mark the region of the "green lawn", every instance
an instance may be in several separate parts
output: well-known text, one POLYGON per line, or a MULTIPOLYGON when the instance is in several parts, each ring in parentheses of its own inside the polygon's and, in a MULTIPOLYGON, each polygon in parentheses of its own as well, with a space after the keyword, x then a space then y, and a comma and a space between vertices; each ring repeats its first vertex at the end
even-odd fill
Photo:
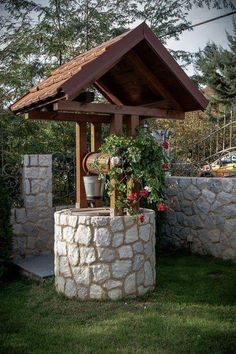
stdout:
POLYGON ((39 354, 70 353, 140 353, 183 354, 188 353, 217 354, 221 353, 230 354, 236 353, 236 266, 232 264, 214 258, 180 254, 160 256, 157 270, 158 276, 158 286, 155 292, 142 298, 125 300, 117 302, 81 302, 75 299, 70 300, 56 294, 52 279, 44 283, 39 283, 22 279, 13 282, 1 287, 0 292, 0 354, 29 353, 39 354))

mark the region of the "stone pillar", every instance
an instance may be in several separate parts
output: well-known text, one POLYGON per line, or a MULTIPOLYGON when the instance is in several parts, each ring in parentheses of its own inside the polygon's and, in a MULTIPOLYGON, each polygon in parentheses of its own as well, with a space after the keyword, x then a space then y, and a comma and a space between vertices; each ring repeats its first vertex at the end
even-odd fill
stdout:
POLYGON ((53 215, 54 211, 52 207, 52 155, 24 155, 22 163, 23 163, 22 174, 22 194, 24 202, 24 208, 16 208, 12 210, 12 221, 14 233, 14 251, 15 255, 28 255, 44 253, 53 251, 53 240, 54 226, 53 215))
POLYGON ((22 184, 22 188, 24 203, 25 208, 49 207, 50 209, 52 206, 52 155, 24 155, 23 162, 22 184))

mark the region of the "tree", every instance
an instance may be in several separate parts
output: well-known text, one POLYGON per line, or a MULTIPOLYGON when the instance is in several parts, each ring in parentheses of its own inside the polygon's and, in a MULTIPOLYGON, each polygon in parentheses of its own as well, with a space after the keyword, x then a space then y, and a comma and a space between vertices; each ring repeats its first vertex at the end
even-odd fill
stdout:
POLYGON ((232 35, 227 34, 229 49, 225 49, 220 46, 218 46, 214 43, 208 43, 206 47, 201 51, 197 54, 196 61, 196 68, 199 72, 198 81, 209 86, 213 90, 213 94, 211 98, 211 104, 216 105, 222 104, 226 106, 230 106, 235 105, 236 101, 236 23, 234 20, 234 34, 232 35))

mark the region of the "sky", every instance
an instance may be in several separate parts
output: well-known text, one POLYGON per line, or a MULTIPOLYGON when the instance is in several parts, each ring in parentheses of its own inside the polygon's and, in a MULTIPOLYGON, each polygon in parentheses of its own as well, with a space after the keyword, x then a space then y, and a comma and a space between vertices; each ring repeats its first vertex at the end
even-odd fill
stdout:
MULTIPOLYGON (((212 41, 221 46, 227 49, 227 42, 226 31, 231 34, 233 31, 233 26, 232 22, 233 18, 233 15, 226 17, 197 27, 190 31, 184 31, 180 36, 180 40, 177 41, 173 38, 167 41, 167 47, 174 50, 184 50, 192 52, 196 52, 200 49, 204 48, 206 44, 210 41, 212 41)), ((219 10, 213 9, 209 10, 205 8, 193 8, 189 14, 188 19, 194 24, 228 13, 233 11, 230 9, 219 10)), ((193 66, 190 65, 187 69, 187 73, 190 75, 194 74, 193 66)), ((234 15, 235 19, 236 21, 236 15, 234 15)))

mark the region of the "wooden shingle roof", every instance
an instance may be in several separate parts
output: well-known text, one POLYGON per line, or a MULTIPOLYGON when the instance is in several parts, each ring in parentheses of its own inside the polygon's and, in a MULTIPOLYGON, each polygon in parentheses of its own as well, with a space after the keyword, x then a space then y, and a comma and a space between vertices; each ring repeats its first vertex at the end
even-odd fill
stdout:
POLYGON ((24 112, 44 106, 59 100, 73 100, 92 83, 112 104, 137 106, 142 105, 171 109, 180 109, 186 112, 206 108, 208 102, 203 95, 196 87, 146 24, 142 23, 141 25, 82 54, 54 70, 49 77, 32 88, 28 93, 11 105, 10 109, 16 113, 24 112))

